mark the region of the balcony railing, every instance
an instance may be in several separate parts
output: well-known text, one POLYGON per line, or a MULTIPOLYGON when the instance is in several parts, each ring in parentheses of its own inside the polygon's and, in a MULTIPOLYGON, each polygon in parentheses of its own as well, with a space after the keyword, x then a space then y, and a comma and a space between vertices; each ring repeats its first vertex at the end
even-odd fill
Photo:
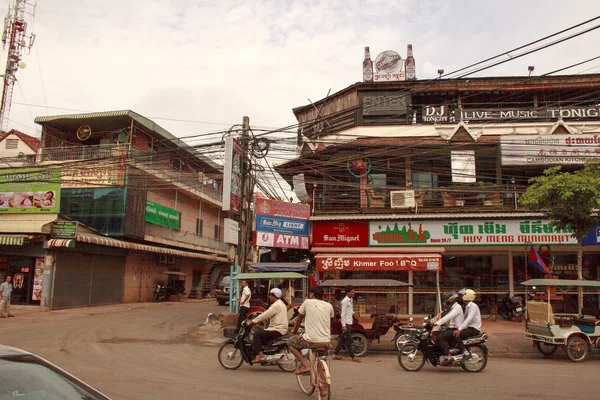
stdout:
POLYGON ((218 187, 199 181, 199 173, 176 171, 167 160, 159 160, 155 154, 143 152, 136 148, 126 144, 112 145, 100 145, 78 146, 51 148, 43 148, 38 159, 43 162, 82 161, 87 160, 100 162, 105 161, 113 163, 116 158, 125 157, 128 164, 136 167, 163 180, 176 184, 182 188, 204 195, 218 202, 222 201, 222 194, 218 187))
POLYGON ((523 188, 509 188, 505 186, 493 186, 482 188, 452 188, 448 187, 430 188, 411 188, 375 189, 368 187, 363 191, 358 188, 331 190, 326 193, 316 193, 316 198, 314 210, 314 215, 361 213, 429 213, 507 211, 520 208, 516 202, 524 190, 523 188), (414 203, 406 199, 411 198, 410 192, 414 193, 414 203))

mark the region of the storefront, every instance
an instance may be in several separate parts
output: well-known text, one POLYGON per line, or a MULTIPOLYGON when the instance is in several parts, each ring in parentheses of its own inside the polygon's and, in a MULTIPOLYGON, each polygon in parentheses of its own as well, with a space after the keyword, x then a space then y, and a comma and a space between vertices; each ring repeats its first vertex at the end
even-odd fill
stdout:
MULTIPOLYGON (((478 294, 478 301, 490 300, 497 303, 508 293, 525 294, 525 289, 519 283, 530 278, 544 278, 544 273, 527 264, 527 253, 532 246, 541 252, 553 275, 565 279, 577 278, 575 241, 569 231, 559 231, 550 226, 549 222, 538 217, 517 219, 427 220, 313 221, 313 251, 316 255, 316 263, 322 279, 396 279, 414 285, 406 290, 406 303, 399 306, 400 313, 404 310, 409 314, 428 314, 436 312, 436 270, 425 266, 415 268, 419 263, 418 257, 439 257, 439 285, 442 292, 457 290, 466 287, 473 288, 478 294), (418 259, 414 262, 398 266, 390 261, 400 260, 404 255, 418 259)), ((596 242, 584 246, 583 273, 584 279, 598 279, 600 275, 600 247, 596 242)), ((576 291, 565 293, 557 307, 566 311, 577 309, 576 291)), ((377 304, 384 304, 382 300, 373 295, 370 300, 357 300, 357 304, 365 304, 365 311, 377 309, 377 304)), ((585 305, 591 308, 600 308, 598 294, 591 293, 585 296, 585 305)))
POLYGON ((7 276, 12 276, 13 290, 11 302, 14 304, 40 304, 42 284, 42 272, 44 261, 44 250, 41 242, 38 243, 34 241, 35 236, 16 236, 2 235, 0 238, 0 278, 3 283, 7 276))

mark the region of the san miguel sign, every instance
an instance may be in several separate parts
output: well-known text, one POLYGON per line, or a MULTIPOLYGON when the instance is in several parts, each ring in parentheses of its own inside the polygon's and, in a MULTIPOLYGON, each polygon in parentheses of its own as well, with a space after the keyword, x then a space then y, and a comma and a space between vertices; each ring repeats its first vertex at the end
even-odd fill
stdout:
POLYGON ((403 270, 424 271, 436 271, 441 270, 442 264, 442 260, 440 255, 433 254, 413 255, 389 255, 385 254, 377 255, 328 255, 317 255, 316 260, 317 270, 324 271, 383 271, 403 270))

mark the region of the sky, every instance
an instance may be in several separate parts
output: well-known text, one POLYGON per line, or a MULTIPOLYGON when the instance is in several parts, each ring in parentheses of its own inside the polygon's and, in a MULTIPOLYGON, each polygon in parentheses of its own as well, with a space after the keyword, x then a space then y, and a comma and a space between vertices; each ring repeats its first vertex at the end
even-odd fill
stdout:
MULTIPOLYGON (((364 46, 370 46, 372 59, 383 50, 396 50, 405 58, 407 44, 413 44, 418 79, 435 78, 440 67, 448 72, 492 56, 599 15, 600 1, 510 0, 501 1, 455 0, 445 2, 422 0, 369 1, 257 0, 233 1, 165 0, 38 0, 34 21, 27 28, 38 36, 30 54, 23 57, 28 67, 18 70, 9 127, 39 137, 39 126, 32 121, 35 116, 126 109, 130 109, 152 119, 178 137, 182 137, 226 129, 248 115, 252 127, 275 128, 297 123, 291 109, 323 98, 331 88, 332 94, 361 80, 364 46)), ((581 37, 485 71, 478 76, 527 75, 527 65, 535 65, 534 76, 599 55, 600 29, 581 37)), ((600 60, 566 71, 570 73, 600 73, 600 60)), ((3 0, 5 14, 9 1, 3 0)), ((0 60, 6 61, 6 51, 0 60)))

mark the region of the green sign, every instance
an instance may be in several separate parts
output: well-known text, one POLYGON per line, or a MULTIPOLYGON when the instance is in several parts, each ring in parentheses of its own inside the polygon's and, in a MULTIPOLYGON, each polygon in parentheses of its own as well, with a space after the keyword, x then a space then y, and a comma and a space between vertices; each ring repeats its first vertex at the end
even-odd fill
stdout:
POLYGON ((36 169, 0 170, 0 214, 15 213, 59 213, 60 207, 60 169, 41 169, 36 169))
POLYGON ((77 237, 78 229, 78 221, 55 221, 51 228, 51 237, 61 239, 74 239, 77 237))
POLYGON ((161 226, 167 227, 173 229, 180 229, 180 212, 175 210, 158 204, 153 202, 147 201, 146 212, 146 216, 145 220, 150 223, 161 226))

